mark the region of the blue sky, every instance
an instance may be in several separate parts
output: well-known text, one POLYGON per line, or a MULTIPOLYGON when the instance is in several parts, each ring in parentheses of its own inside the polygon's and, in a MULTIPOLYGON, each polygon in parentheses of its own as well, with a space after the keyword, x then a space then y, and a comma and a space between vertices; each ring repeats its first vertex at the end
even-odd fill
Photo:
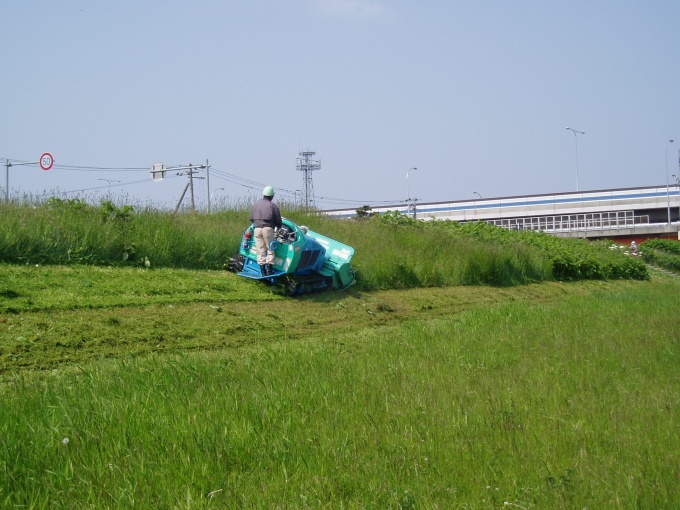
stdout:
MULTIPOLYGON (((658 185, 666 184, 666 153, 670 174, 677 174, 680 142, 680 1, 604 1, 307 0, 21 1, 0 0, 0 159, 35 162, 45 150, 54 154, 55 168, 46 172, 35 166, 12 166, 9 177, 11 195, 88 190, 61 196, 102 196, 110 192, 127 200, 174 205, 188 180, 171 172, 163 182, 151 182, 148 170, 155 161, 172 166, 210 162, 213 197, 234 201, 250 200, 266 183, 274 186, 283 200, 304 186, 296 166, 299 150, 314 150, 322 168, 312 176, 317 205, 323 209, 403 202, 408 194, 425 202, 518 195, 576 191, 577 148, 579 190, 658 185), (576 137, 566 126, 586 133, 576 137)), ((197 182, 197 195, 205 200, 204 180, 197 182)), ((4 165, 0 187, 5 190, 4 165)))

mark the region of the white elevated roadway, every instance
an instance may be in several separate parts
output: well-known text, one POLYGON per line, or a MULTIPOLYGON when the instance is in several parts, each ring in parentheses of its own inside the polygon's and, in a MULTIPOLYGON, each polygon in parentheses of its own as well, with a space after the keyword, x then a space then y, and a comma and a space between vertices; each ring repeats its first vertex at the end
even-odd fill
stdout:
MULTIPOLYGON (((429 203, 398 204, 371 208, 371 212, 380 214, 394 210, 421 220, 485 221, 506 228, 521 230, 540 230, 555 235, 567 237, 607 238, 622 237, 626 238, 665 237, 679 239, 680 215, 680 186, 676 185, 587 191, 553 194, 488 198, 473 200, 429 203)), ((356 217, 356 210, 337 209, 322 211, 328 215, 345 218, 356 217)))

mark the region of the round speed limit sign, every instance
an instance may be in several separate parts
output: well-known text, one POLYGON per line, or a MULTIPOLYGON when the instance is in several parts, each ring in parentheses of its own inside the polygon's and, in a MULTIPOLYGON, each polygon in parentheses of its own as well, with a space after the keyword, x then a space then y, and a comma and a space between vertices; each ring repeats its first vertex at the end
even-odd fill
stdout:
POLYGON ((39 163, 41 168, 41 169, 46 171, 51 169, 54 163, 54 161, 53 156, 48 152, 46 152, 41 155, 39 163))

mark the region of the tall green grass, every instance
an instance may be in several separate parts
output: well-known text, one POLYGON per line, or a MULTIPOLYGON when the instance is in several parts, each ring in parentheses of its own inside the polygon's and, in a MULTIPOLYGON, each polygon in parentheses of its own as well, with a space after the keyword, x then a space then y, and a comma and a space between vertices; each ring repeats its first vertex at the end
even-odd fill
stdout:
POLYGON ((228 258, 238 246, 248 215, 246 211, 223 211, 214 215, 188 214, 176 214, 150 209, 138 211, 128 206, 118 207, 109 203, 96 207, 77 200, 67 201, 53 199, 41 205, 6 203, 0 205, 0 260, 13 263, 96 264, 122 264, 151 265, 155 267, 176 267, 214 269, 221 268, 228 258))
POLYGON ((497 243, 454 235, 444 229, 434 229, 421 222, 394 224, 375 218, 360 221, 335 219, 319 215, 296 214, 294 220, 308 223, 312 229, 342 240, 354 247, 356 266, 359 270, 362 285, 368 289, 405 288, 434 286, 487 284, 492 285, 513 285, 551 279, 549 262, 535 249, 518 244, 511 246, 502 246, 497 243))
MULTIPOLYGON (((454 222, 416 222, 398 214, 389 214, 363 220, 342 220, 294 209, 284 210, 283 214, 296 222, 351 246, 356 250, 352 265, 357 270, 359 285, 365 289, 404 288, 475 284, 514 285, 551 279, 614 278, 647 278, 644 262, 612 253, 604 247, 579 241, 562 240, 538 233, 519 234, 481 223, 461 225, 454 222)), ((119 265, 197 269, 221 269, 237 252, 242 233, 249 224, 247 207, 219 211, 211 215, 195 213, 174 214, 150 209, 136 209, 107 202, 95 207, 82 201, 52 199, 42 204, 16 203, 0 203, 0 261, 13 263, 119 265)))
POLYGON ((606 241, 587 241, 583 239, 564 239, 539 231, 517 231, 501 228, 482 222, 471 222, 463 224, 445 221, 445 225, 458 235, 497 243, 504 246, 513 246, 519 244, 536 248, 549 262, 554 278, 560 280, 603 279, 648 279, 648 273, 646 267, 642 261, 634 257, 624 256, 621 252, 609 250, 610 243, 606 241))
POLYGON ((0 390, 0 506, 7 508, 349 508, 372 508, 675 509, 680 498, 677 424, 680 419, 677 284, 624 284, 560 303, 528 306, 523 302, 473 310, 433 321, 411 321, 400 326, 370 329, 350 335, 333 334, 218 353, 132 359, 19 379, 0 390))
POLYGON ((680 271, 680 242, 668 239, 653 239, 645 242, 640 245, 640 254, 644 260, 652 264, 674 271, 680 271))

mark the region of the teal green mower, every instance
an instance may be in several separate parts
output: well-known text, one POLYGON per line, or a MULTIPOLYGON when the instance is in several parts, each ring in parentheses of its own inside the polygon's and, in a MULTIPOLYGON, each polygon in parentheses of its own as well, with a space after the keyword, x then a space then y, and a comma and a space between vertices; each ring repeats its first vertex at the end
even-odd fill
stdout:
POLYGON ((275 239, 270 246, 276 256, 270 271, 265 271, 258 263, 254 235, 254 225, 250 225, 244 232, 238 255, 230 259, 228 269, 235 272, 240 276, 273 285, 284 287, 286 295, 294 296, 323 291, 345 289, 355 283, 356 276, 350 265, 354 252, 353 248, 308 229, 304 226, 299 226, 284 217, 282 227, 276 230, 275 239))

